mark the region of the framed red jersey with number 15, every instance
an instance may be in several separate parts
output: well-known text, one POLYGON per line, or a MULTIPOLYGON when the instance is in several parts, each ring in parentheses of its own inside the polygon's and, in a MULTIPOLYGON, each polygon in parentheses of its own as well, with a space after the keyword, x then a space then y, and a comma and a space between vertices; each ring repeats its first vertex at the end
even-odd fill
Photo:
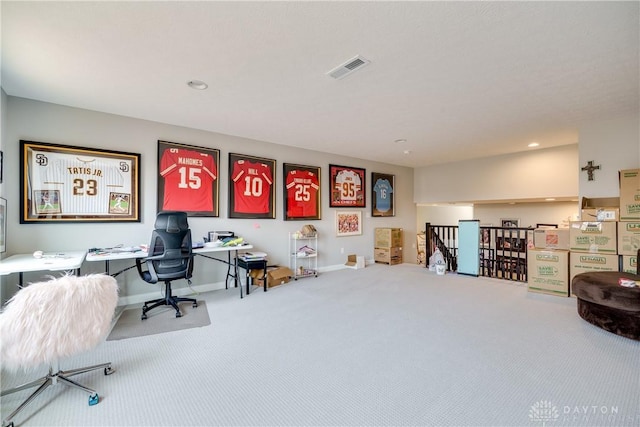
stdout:
POLYGON ((163 141, 158 141, 158 211, 186 211, 189 216, 200 216, 215 217, 219 216, 219 150, 163 141))
POLYGON ((321 219, 320 203, 321 199, 320 182, 320 168, 318 167, 284 163, 283 167, 284 179, 283 190, 284 188, 284 220, 317 220, 321 219))

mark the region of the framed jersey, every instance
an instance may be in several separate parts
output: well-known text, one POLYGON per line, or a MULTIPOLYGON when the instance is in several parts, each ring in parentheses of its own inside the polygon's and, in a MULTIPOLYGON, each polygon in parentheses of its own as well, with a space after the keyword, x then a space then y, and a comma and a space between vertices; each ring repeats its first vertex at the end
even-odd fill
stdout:
POLYGON ((220 150, 158 140, 158 190, 157 211, 184 211, 190 216, 219 217, 219 166, 220 150))
POLYGON ((394 175, 372 172, 371 176, 372 190, 371 196, 372 198, 372 209, 371 211, 372 217, 386 217, 395 216, 395 177, 394 175))
POLYGON ((306 166, 286 163, 283 165, 284 217, 285 220, 321 220, 320 203, 321 199, 320 186, 320 167, 306 166))
POLYGON ((333 165, 329 164, 330 171, 329 175, 330 185, 330 207, 366 207, 366 170, 364 169, 345 166, 333 165))
POLYGON ((65 222, 140 222, 139 190, 140 186, 140 154, 20 140, 20 164, 21 170, 20 193, 20 223, 65 222))
POLYGON ((275 219, 275 174, 276 160, 239 154, 229 153, 229 218, 260 218, 275 219))

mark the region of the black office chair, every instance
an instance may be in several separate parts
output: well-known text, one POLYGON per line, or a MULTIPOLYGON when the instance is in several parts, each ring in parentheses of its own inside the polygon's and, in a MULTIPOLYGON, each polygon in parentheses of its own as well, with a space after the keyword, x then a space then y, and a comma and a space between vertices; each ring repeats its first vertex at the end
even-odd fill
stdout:
POLYGON ((136 259, 136 264, 140 277, 148 283, 156 283, 163 280, 165 284, 165 293, 164 298, 146 301, 142 309, 142 320, 147 319, 147 312, 159 306, 170 305, 176 310, 176 317, 182 316, 177 303, 186 301, 191 302, 193 307, 197 307, 197 299, 190 298, 176 297, 172 295, 171 281, 177 279, 186 279, 190 286, 193 267, 193 260, 191 232, 188 225, 186 212, 161 212, 156 216, 155 229, 152 234, 148 258, 136 259), (146 263, 147 271, 143 270, 142 263, 146 263))

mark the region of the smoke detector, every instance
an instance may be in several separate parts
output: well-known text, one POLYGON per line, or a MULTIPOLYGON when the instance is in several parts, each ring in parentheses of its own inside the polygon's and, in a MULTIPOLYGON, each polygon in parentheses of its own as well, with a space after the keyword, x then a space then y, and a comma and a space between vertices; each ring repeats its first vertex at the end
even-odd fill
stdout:
POLYGON ((357 55, 327 73, 330 76, 336 79, 340 79, 345 77, 350 74, 362 68, 370 63, 370 61, 363 57, 359 55, 357 55))

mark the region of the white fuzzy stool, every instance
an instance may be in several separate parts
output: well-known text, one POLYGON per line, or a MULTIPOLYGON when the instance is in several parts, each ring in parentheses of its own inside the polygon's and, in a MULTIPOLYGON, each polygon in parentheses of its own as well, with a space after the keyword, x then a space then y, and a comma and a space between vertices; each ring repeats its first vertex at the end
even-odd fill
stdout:
POLYGON ((49 364, 49 372, 45 377, 2 392, 1 396, 33 387, 39 386, 16 410, 3 420, 3 426, 13 426, 12 419, 26 406, 49 386, 60 383, 81 389, 89 393, 89 405, 97 404, 99 400, 98 393, 73 381, 67 377, 103 368, 106 376, 113 372, 110 362, 87 367, 65 371, 58 370, 58 361, 63 358, 92 349, 104 340, 109 331, 118 299, 118 286, 116 280, 108 275, 96 274, 84 276, 65 276, 48 281, 30 284, 17 292, 9 301, 0 316, 0 336, 2 340, 0 358, 4 369, 30 368, 43 364, 49 364))

